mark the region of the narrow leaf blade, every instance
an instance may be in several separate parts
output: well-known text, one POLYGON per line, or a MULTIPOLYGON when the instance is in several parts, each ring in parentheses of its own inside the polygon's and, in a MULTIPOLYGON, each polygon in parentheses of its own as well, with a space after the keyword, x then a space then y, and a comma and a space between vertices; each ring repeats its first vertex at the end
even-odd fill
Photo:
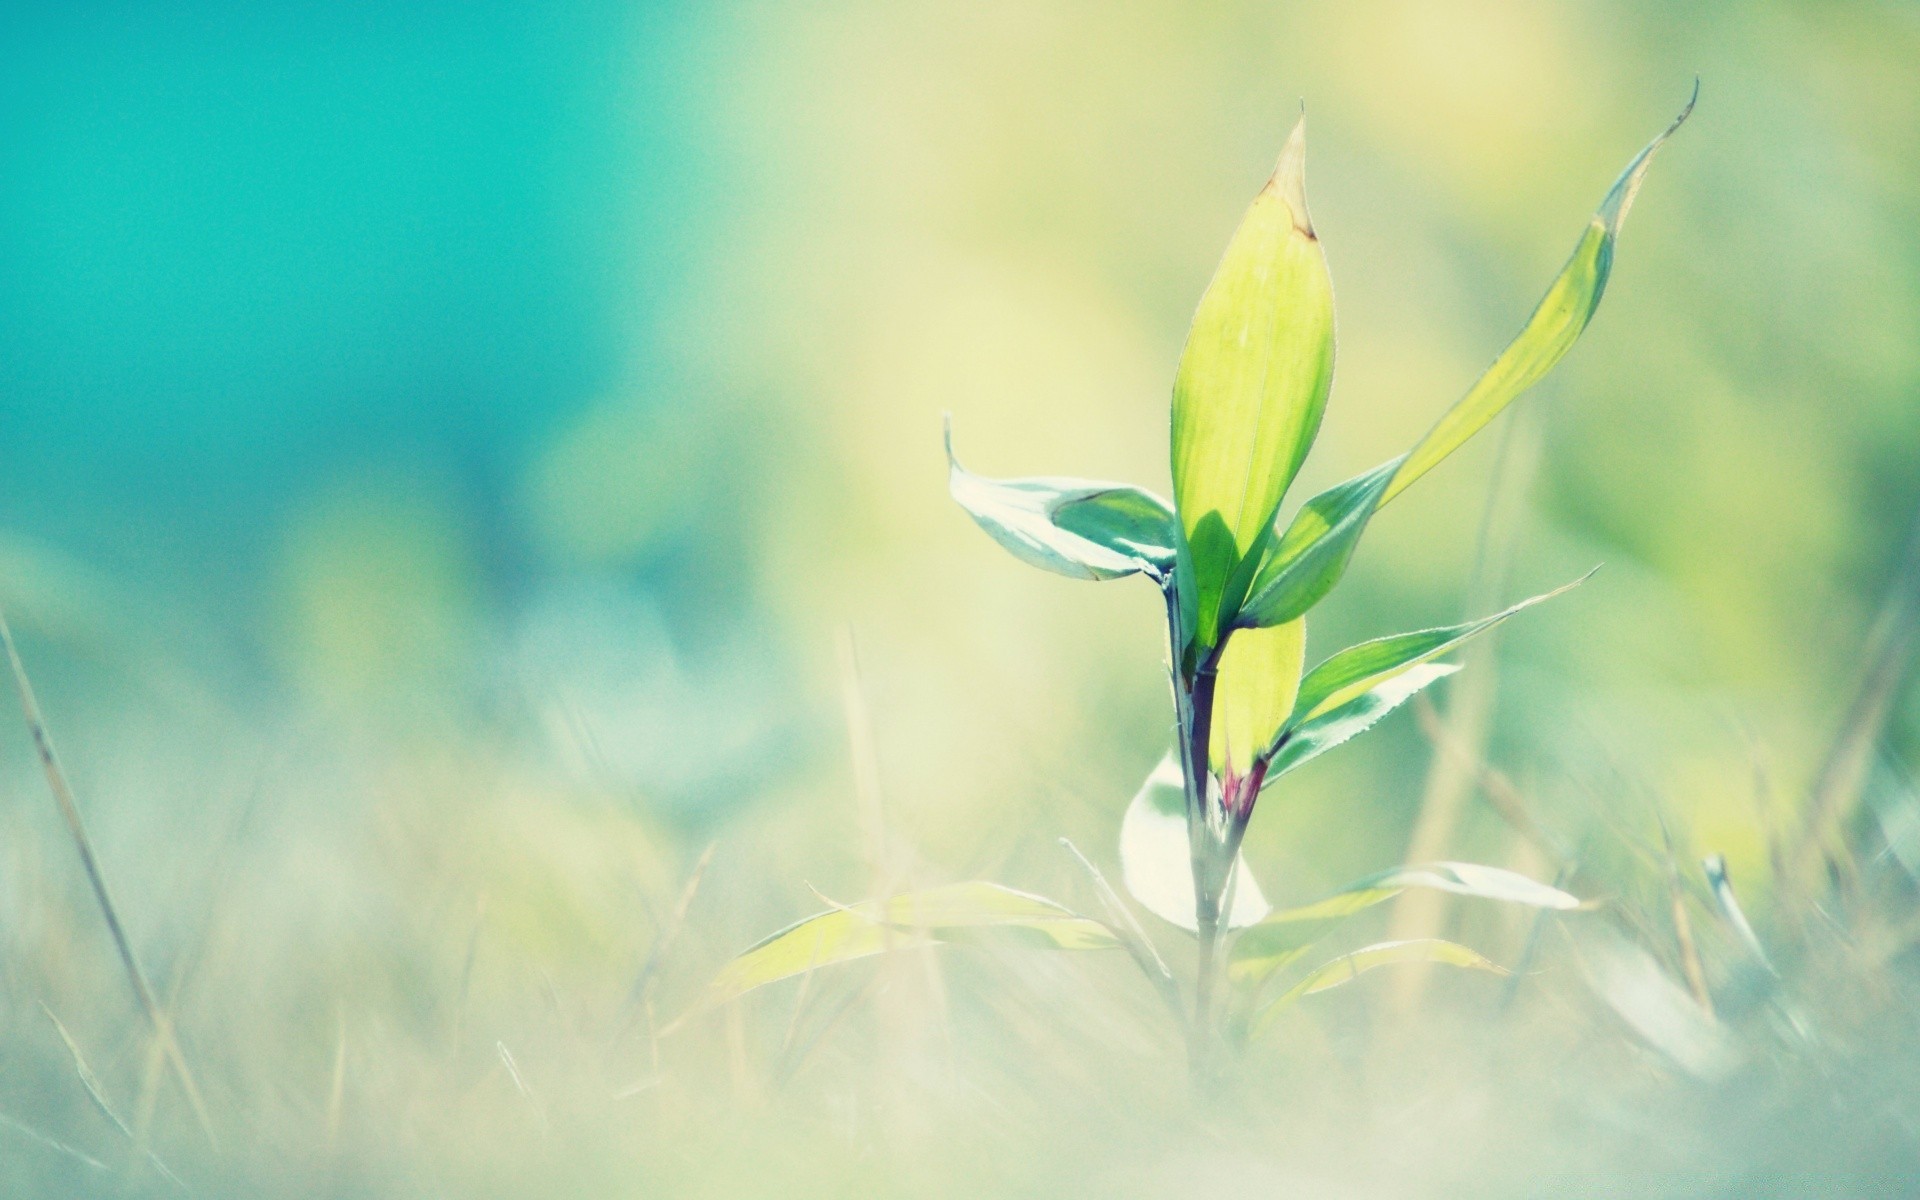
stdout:
POLYGON ((1296 726, 1333 710, 1399 674, 1451 650, 1530 607, 1563 594, 1592 577, 1591 572, 1560 587, 1522 601, 1487 617, 1457 625, 1404 633, 1361 643, 1336 653, 1310 671, 1302 683, 1291 722, 1296 726))
POLYGON ((1698 97, 1697 80, 1693 96, 1669 127, 1639 152, 1614 183, 1583 233, 1570 258, 1521 331, 1466 394, 1446 412, 1407 457, 1380 502, 1387 503, 1489 423, 1516 398, 1543 379, 1579 338, 1599 305, 1611 271, 1615 243, 1632 202, 1657 150, 1689 116, 1698 97))
POLYGON ((1568 893, 1509 870, 1471 863, 1438 862, 1392 868, 1353 882, 1331 896, 1306 905, 1276 910, 1240 933, 1229 952, 1228 971, 1236 983, 1253 986, 1285 966, 1351 916, 1393 898, 1408 889, 1429 889, 1480 899, 1560 911, 1578 909, 1580 900, 1568 893))
POLYGON ((1283 774, 1363 733, 1425 687, 1459 670, 1457 664, 1421 663, 1394 673, 1359 695, 1288 730, 1271 761, 1264 783, 1269 786, 1283 774))

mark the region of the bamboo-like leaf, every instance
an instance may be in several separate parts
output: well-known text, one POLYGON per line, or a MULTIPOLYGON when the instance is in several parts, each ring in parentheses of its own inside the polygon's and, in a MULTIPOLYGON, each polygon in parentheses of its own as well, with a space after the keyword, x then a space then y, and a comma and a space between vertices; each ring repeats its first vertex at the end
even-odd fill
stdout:
POLYGON ((1146 490, 1124 484, 1053 477, 995 480, 967 472, 953 456, 950 425, 947 438, 950 494, 991 537, 1024 562, 1072 578, 1102 581, 1144 572, 1158 580, 1173 568, 1178 534, 1171 505, 1146 490))
POLYGON ((1281 776, 1372 727, 1375 723, 1430 684, 1459 670, 1458 664, 1422 663, 1390 675, 1364 692, 1287 730, 1273 755, 1264 781, 1268 787, 1281 776))
POLYGON ((1766 971, 1777 979, 1780 974, 1758 937, 1732 887, 1725 856, 1717 851, 1702 858, 1702 868, 1715 901, 1723 919, 1731 926, 1747 950, 1766 971))
POLYGON ((1361 643, 1336 653, 1310 671, 1301 685, 1291 722, 1295 727, 1328 713, 1407 670, 1447 652, 1530 607, 1563 594, 1592 577, 1591 572, 1560 587, 1522 601, 1498 613, 1462 624, 1394 635, 1361 643))
POLYGON ((701 1007, 724 1003, 763 985, 823 967, 893 950, 943 941, 966 941, 987 932, 1048 948, 1067 950, 1107 949, 1121 944, 1103 923, 1078 915, 1051 900, 986 881, 969 881, 830 910, 802 920, 769 936, 731 961, 708 986, 701 1007))
POLYGON ((1293 961, 1350 916, 1385 901, 1410 888, 1436 890, 1464 896, 1555 910, 1571 910, 1580 906, 1577 897, 1509 870, 1477 864, 1457 862, 1437 862, 1389 869, 1353 882, 1329 897, 1307 905, 1275 910, 1239 934, 1228 956, 1229 975, 1238 984, 1254 986, 1293 961))
POLYGON ((1343 574, 1385 490, 1402 460, 1396 459, 1324 491, 1307 502, 1266 557, 1251 586, 1238 618, 1242 626, 1258 628, 1290 622, 1304 615, 1328 594, 1343 574))
POLYGON ((1693 95, 1671 125, 1637 154, 1608 191, 1566 264, 1521 331, 1469 391, 1449 409, 1409 454, 1379 503, 1387 503, 1480 430, 1517 397, 1539 382, 1565 355, 1589 323, 1600 302, 1610 274, 1615 243, 1634 198, 1657 150, 1689 116, 1699 93, 1697 80, 1693 95))
POLYGON ((1211 731, 1210 761, 1216 774, 1247 776, 1255 758, 1265 753, 1283 729, 1293 709, 1304 666, 1305 636, 1303 617, 1284 624, 1236 631, 1227 643, 1219 664, 1211 731))
MULTIPOLYGON (((1128 807, 1121 827, 1120 858, 1124 883, 1129 893, 1149 912, 1189 932, 1197 932, 1196 900, 1186 816, 1183 772, 1178 758, 1170 752, 1148 777, 1128 807)), ((1259 922, 1271 909, 1243 857, 1236 860, 1233 901, 1227 925, 1236 928, 1259 922)))
POLYGON ((1325 258, 1312 226, 1304 194, 1304 119, 1292 132, 1273 175, 1246 213, 1197 309, 1175 379, 1172 417, 1172 467, 1176 506, 1192 555, 1192 592, 1186 597, 1194 611, 1199 645, 1211 647, 1238 604, 1227 585, 1246 558, 1255 559, 1255 539, 1265 537, 1281 500, 1317 433, 1332 379, 1334 351, 1333 295, 1325 258))
POLYGON ((1505 975, 1509 971, 1467 947, 1444 939, 1430 938, 1377 943, 1338 957, 1311 972, 1255 1015, 1249 1025, 1250 1037, 1259 1037, 1283 1010, 1299 998, 1343 985, 1378 967, 1409 963, 1433 963, 1505 975))
POLYGON ((1644 1040, 1689 1073, 1706 1080, 1720 1079, 1737 1067, 1742 1057, 1741 1045, 1643 948, 1604 928, 1594 928, 1576 940, 1579 965, 1595 992, 1644 1040))

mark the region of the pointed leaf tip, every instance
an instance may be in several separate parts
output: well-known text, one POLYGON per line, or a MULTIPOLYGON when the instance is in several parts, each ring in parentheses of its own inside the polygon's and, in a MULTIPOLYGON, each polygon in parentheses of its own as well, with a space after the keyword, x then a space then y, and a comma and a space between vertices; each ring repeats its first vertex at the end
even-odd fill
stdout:
POLYGON ((1616 238, 1656 153, 1690 117, 1699 98, 1700 81, 1697 75, 1689 100, 1664 131, 1647 144, 1620 175, 1598 209, 1596 216, 1610 235, 1616 238))
POLYGON ((1308 238, 1316 238, 1309 213, 1305 191, 1305 130, 1306 120, 1303 102, 1302 113, 1291 132, 1266 187, 1286 204, 1292 216, 1295 229, 1308 238))
POLYGON ((1185 536, 1183 577, 1192 579, 1182 602, 1192 613, 1191 645, 1211 649, 1244 600, 1277 509, 1317 434, 1332 379, 1334 358, 1333 294, 1323 249, 1313 234, 1304 196, 1304 126, 1296 126, 1269 180, 1257 194, 1237 228, 1196 310, 1174 383, 1171 456, 1176 506, 1185 536))
POLYGON ((1590 219, 1567 262, 1522 329, 1454 407, 1448 409, 1409 454, 1379 503, 1383 506, 1482 429, 1517 398, 1543 379, 1581 336, 1599 306, 1611 272, 1615 244, 1631 204, 1656 152, 1690 115, 1699 91, 1697 79, 1693 97, 1669 126, 1638 153, 1617 178, 1590 219))

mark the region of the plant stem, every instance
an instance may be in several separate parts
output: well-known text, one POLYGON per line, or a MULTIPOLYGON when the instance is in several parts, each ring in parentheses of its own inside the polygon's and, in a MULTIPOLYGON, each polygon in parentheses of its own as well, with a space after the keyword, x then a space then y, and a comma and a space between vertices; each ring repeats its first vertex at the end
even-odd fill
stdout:
POLYGON ((1213 1039, 1212 994, 1217 971, 1218 919, 1215 913, 1201 913, 1198 917, 1198 931, 1199 945, 1196 970, 1194 1011, 1189 1033, 1189 1065, 1192 1084, 1197 1094, 1204 1094, 1210 1077, 1213 1039))
POLYGON ((1234 821, 1216 822, 1211 802, 1211 730, 1219 664, 1231 630, 1226 630, 1189 675, 1184 669, 1183 626, 1177 587, 1170 578, 1165 585, 1169 631, 1169 654, 1178 727, 1178 742, 1184 777, 1191 870, 1195 892, 1196 931, 1198 940, 1194 1002, 1188 1029, 1188 1051, 1191 1079, 1197 1095, 1204 1095, 1211 1075, 1214 1038, 1214 992, 1217 985, 1222 893, 1239 844, 1234 821))

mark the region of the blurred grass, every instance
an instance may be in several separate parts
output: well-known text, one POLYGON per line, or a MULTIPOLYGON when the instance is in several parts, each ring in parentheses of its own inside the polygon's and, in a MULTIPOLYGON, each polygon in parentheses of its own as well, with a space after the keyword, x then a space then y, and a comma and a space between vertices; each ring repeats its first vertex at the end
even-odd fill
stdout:
MULTIPOLYGON (((1906 3, 1111 5, 1000 3, 492 9, 358 20, 294 6, 137 20, 110 8, 23 5, 1 20, 0 299, 0 584, 138 949, 176 1016, 227 1151, 212 1156, 171 1084, 154 1093, 152 1146, 198 1193, 248 1195, 826 1195, 1563 1194, 1608 1175, 1644 1194, 1791 1194, 1771 1176, 1800 1171, 1805 1193, 1862 1194, 1915 1166, 1912 885, 1876 813, 1909 813, 1920 700, 1900 686, 1824 869, 1788 883, 1773 868, 1802 847, 1798 814, 1846 717, 1920 491, 1919 19, 1906 3), (1613 903, 1568 929, 1616 924, 1680 980, 1656 812, 1672 824, 1706 975, 1747 1060, 1730 1078, 1692 1082, 1602 999, 1579 948, 1549 929, 1516 985, 1435 978, 1411 1018, 1372 979, 1300 1006, 1220 1111, 1197 1117, 1185 1101, 1177 1040, 1128 964, 958 950, 819 978, 796 1022, 790 986, 654 1043, 634 985, 703 847, 715 861, 645 995, 663 1025, 730 952, 873 879, 841 722, 838 630, 856 637, 893 866, 921 884, 988 876, 1091 907, 1059 834, 1107 861, 1121 806, 1165 747, 1157 601, 1144 587, 1077 587, 1009 565, 945 499, 937 414, 953 410, 970 466, 1165 482, 1166 398, 1186 320, 1224 240, 1305 96, 1315 210, 1341 300, 1339 375, 1309 490, 1403 450, 1517 327, 1620 162, 1669 116, 1698 72, 1703 104, 1645 187, 1595 327, 1525 413, 1542 459, 1511 514, 1504 601, 1607 563, 1590 586, 1498 639, 1486 754, 1578 866, 1573 890, 1613 903), (1719 850, 1816 1043, 1806 1044, 1716 914, 1695 863, 1719 850)), ((22 1195, 169 1193, 90 1105, 41 1002, 69 1029, 120 1113, 141 1112, 149 1047, 22 734, 0 736, 0 1112, 107 1164, 103 1171, 0 1127, 0 1191, 22 1195)), ((1248 851, 1275 901, 1303 901, 1405 853, 1431 750, 1406 718, 1292 777, 1255 823, 1248 851)), ((1388 512, 1312 636, 1315 649, 1464 616, 1497 436, 1388 512)), ((1448 853, 1549 871, 1475 789, 1448 853)), ((1517 918, 1452 905, 1448 930, 1513 966, 1531 942, 1517 918)))

